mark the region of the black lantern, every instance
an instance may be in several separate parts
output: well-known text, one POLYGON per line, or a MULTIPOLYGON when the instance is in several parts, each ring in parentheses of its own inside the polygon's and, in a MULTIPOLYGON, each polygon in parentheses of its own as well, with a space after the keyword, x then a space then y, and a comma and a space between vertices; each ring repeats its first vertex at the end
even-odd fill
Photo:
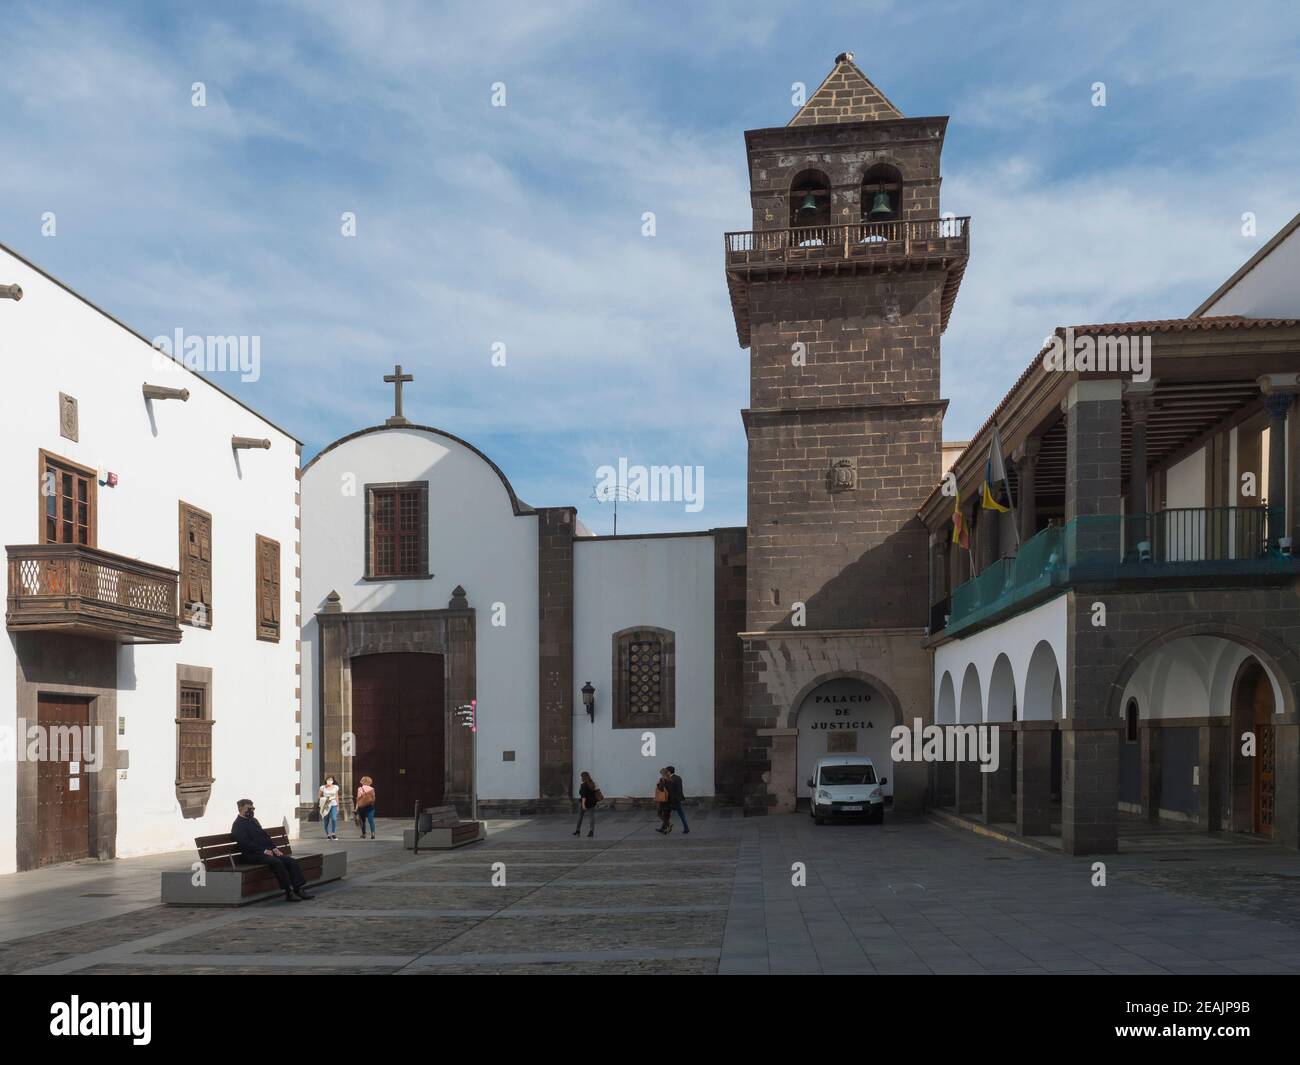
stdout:
POLYGON ((595 687, 587 680, 581 689, 583 703, 590 720, 594 723, 594 701, 595 687))

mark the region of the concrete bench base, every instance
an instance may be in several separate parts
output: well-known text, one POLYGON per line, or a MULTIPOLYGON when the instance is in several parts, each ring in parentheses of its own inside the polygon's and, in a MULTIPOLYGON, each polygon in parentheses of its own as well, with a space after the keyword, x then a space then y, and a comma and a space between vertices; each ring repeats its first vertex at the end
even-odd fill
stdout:
MULTIPOLYGON (((205 881, 202 886, 194 885, 195 872, 187 871, 166 872, 161 873, 161 902, 168 905, 201 906, 238 906, 282 896, 283 892, 278 888, 248 896, 243 896, 243 873, 238 870, 209 870, 204 873, 205 881)), ((345 851, 321 854, 322 861, 321 876, 307 881, 307 887, 342 879, 346 876, 347 855, 345 851)))
MULTIPOLYGON (((446 827, 435 827, 419 835, 419 849, 449 849, 487 839, 486 826, 484 822, 461 822, 456 828, 446 827), (465 830, 472 825, 478 830, 474 834, 465 830)), ((410 828, 404 830, 403 837, 404 849, 414 850, 415 830, 410 828)))

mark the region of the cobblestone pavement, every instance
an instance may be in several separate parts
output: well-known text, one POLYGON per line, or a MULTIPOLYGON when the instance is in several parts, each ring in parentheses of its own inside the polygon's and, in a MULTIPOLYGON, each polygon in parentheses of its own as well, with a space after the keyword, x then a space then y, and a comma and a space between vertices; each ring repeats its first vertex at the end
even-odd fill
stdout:
POLYGON ((1094 886, 1093 861, 1034 851, 923 819, 889 819, 885 825, 813 825, 806 816, 743 819, 733 810, 691 812, 692 833, 660 838, 645 811, 603 815, 595 839, 572 836, 570 817, 547 817, 491 823, 488 841, 450 852, 406 853, 391 825, 378 842, 340 841, 350 854, 347 880, 318 888, 311 903, 268 902, 233 910, 149 906, 69 924, 66 911, 78 896, 50 897, 48 923, 0 943, 0 972, 143 973, 655 973, 830 973, 1173 973, 1300 972, 1300 855, 1270 847, 1223 846, 1106 858, 1106 887, 1094 886))

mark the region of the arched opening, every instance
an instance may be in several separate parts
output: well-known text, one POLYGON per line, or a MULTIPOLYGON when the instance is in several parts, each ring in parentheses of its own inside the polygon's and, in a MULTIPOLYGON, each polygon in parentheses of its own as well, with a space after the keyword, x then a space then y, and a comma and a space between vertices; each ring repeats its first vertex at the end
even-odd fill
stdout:
MULTIPOLYGON (((829 179, 821 171, 808 169, 797 174, 791 183, 789 197, 789 228, 829 226, 831 217, 831 191, 829 179)), ((808 239, 819 239, 810 234, 808 239)))
MULTIPOLYGON (((1050 642, 1041 639, 1032 652, 1025 679, 1023 717, 1024 722, 1058 722, 1064 719, 1061 677, 1057 658, 1050 642)), ((1034 834, 1055 833, 1053 826, 1059 825, 1062 784, 1062 738, 1059 727, 1046 732, 1035 730, 1032 735, 1022 735, 1018 742, 1027 743, 1025 759, 1046 770, 1047 794, 1038 798, 1037 825, 1040 831, 1034 834)))
POLYGON ((1000 654, 995 662, 991 676, 986 720, 990 722, 1011 722, 1015 720, 1016 708, 1016 697, 1014 677, 1010 661, 1006 654, 1000 654))
POLYGON ((876 223, 894 221, 900 217, 902 204, 902 176, 896 168, 888 164, 876 164, 864 173, 861 194, 861 218, 864 223, 876 223))
MULTIPOLYGON (((932 802, 936 808, 949 808, 955 806, 956 796, 956 768, 952 763, 938 761, 931 764, 932 802)), ((955 724, 957 719, 957 710, 955 686, 951 673, 945 671, 939 683, 934 720, 936 725, 947 726, 955 724)))
POLYGON ((818 759, 839 755, 867 756, 872 760, 877 776, 888 779, 883 788, 887 801, 893 796, 896 776, 891 760, 891 731, 896 722, 894 706, 889 698, 873 685, 854 677, 837 677, 820 684, 804 696, 794 721, 798 730, 796 754, 797 809, 807 810, 809 797, 806 781, 812 776, 818 759))
POLYGON ((1275 804, 1286 796, 1275 787, 1278 708, 1286 705, 1289 689, 1276 661, 1234 634, 1195 634, 1172 637, 1136 655, 1126 668, 1116 712, 1122 715, 1125 741, 1129 741, 1135 727, 1137 742, 1120 742, 1120 827, 1140 821, 1137 831, 1150 832, 1157 822, 1162 832, 1227 830, 1272 838, 1276 829, 1275 804))
POLYGON ((1031 656, 1026 676, 1023 721, 1040 721, 1061 720, 1062 716, 1059 669, 1054 650, 1048 641, 1042 640, 1037 644, 1031 656))
POLYGON ((951 724, 956 722, 956 709, 955 688, 951 673, 945 672, 940 682, 938 699, 936 704, 935 717, 935 724, 951 724))
POLYGON ((963 678, 958 714, 958 721, 962 724, 980 724, 983 719, 983 709, 978 670, 973 662, 967 666, 963 678))
POLYGON ((1275 701, 1270 678, 1258 660, 1252 657, 1239 667, 1233 690, 1232 709, 1233 727, 1229 742, 1233 752, 1233 824, 1270 840, 1274 835, 1275 818, 1276 728, 1274 723, 1275 701))

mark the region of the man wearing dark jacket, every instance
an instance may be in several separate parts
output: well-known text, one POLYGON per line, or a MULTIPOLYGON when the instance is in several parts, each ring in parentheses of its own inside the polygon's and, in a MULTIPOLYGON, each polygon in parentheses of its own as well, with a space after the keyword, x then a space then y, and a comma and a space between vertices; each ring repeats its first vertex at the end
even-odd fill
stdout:
POLYGON ((252 800, 242 799, 237 803, 239 814, 232 826, 231 833, 239 847, 243 861, 269 865, 285 893, 285 900, 291 902, 314 897, 304 891, 305 879, 297 860, 276 846, 254 816, 255 808, 252 800))
POLYGON ((684 788, 682 778, 677 775, 673 766, 666 767, 670 775, 669 784, 669 796, 671 810, 676 812, 682 824, 684 834, 689 834, 690 829, 683 809, 684 795, 684 788))

